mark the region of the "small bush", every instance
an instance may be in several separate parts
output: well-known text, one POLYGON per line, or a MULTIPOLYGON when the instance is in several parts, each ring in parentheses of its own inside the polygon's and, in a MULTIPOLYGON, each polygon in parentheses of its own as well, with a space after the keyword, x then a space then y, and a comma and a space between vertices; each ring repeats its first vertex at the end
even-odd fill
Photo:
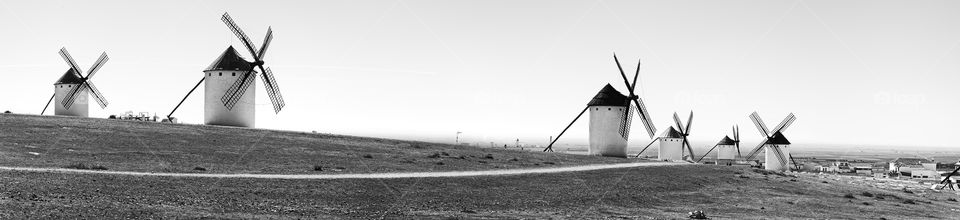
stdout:
POLYGON ((911 199, 907 199, 905 200, 901 203, 908 204, 915 204, 917 203, 913 200, 911 199))
POLYGON ((871 203, 867 202, 862 202, 863 205, 868 205, 866 206, 873 205, 871 203))
POLYGON ((366 154, 361 157, 365 158, 369 158, 367 159, 373 158, 373 156, 369 154, 366 154))
POLYGON ((435 153, 427 157, 430 158, 437 158, 441 157, 441 154, 439 153, 435 153))
POLYGON ((494 159, 493 155, 491 154, 487 154, 482 158, 487 159, 494 159))
POLYGON ((869 197, 874 197, 874 194, 864 191, 866 192, 861 193, 862 196, 869 197))
POLYGON ((852 194, 848 193, 843 196, 845 198, 852 199, 856 199, 856 197, 852 194))
POLYGON ((913 194, 913 192, 905 188, 902 190, 904 193, 913 194))
POLYGON ((198 167, 194 167, 193 170, 200 171, 204 171, 208 170, 206 168, 197 166, 198 167))
POLYGON ((319 165, 314 165, 313 168, 314 171, 323 171, 323 167, 319 165))
POLYGON ((444 163, 442 162, 437 162, 434 164, 439 165, 444 165, 444 163))
POLYGON ((554 162, 546 161, 547 162, 543 162, 543 164, 552 165, 556 164, 554 162))
POLYGON ((510 161, 519 161, 519 159, 517 158, 514 158, 510 159, 510 161))
POLYGON ((9 114, 13 112, 10 111, 8 110, 3 112, 6 114, 9 114))
POLYGON ((446 152, 441 152, 440 154, 443 156, 451 156, 446 152))
POLYGON ((957 199, 953 198, 948 198, 947 201, 957 202, 957 199))
POLYGON ((83 163, 74 163, 76 164, 71 164, 64 167, 65 168, 71 169, 90 170, 107 170, 107 168, 101 165, 87 165, 83 163))
POLYGON ((823 183, 830 183, 827 181, 820 181, 823 183))

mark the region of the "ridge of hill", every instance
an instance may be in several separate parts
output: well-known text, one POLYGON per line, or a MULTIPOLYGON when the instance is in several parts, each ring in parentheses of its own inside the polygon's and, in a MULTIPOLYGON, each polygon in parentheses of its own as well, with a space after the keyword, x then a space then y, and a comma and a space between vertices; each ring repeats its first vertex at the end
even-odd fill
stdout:
POLYGON ((80 168, 85 167, 124 171, 153 172, 171 172, 287 174, 349 173, 407 172, 499 169, 635 162, 635 159, 600 157, 554 153, 528 152, 495 148, 484 148, 446 144, 340 135, 201 125, 178 124, 72 117, 0 114, 0 166, 80 168))

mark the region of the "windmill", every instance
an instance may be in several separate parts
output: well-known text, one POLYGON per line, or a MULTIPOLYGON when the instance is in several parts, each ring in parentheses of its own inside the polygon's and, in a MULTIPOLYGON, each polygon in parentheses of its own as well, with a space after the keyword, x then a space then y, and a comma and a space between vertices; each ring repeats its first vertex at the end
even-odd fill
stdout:
MULTIPOLYGON (((790 142, 785 137, 782 133, 797 119, 792 112, 779 124, 772 130, 768 129, 756 111, 749 116, 757 128, 760 134, 764 136, 764 140, 748 153, 745 160, 752 160, 758 154, 761 149, 766 148, 765 153, 765 169, 770 170, 786 170, 790 169, 790 163, 792 160, 794 165, 797 165, 790 154, 789 149, 790 142)), ((794 168, 799 169, 799 167, 794 168)))
POLYGON ((718 165, 722 164, 731 165, 736 158, 740 156, 739 141, 740 143, 738 126, 732 126, 732 133, 733 137, 731 140, 730 136, 724 136, 720 141, 704 154, 701 158, 696 161, 699 162, 711 152, 715 149, 719 147, 717 157, 717 163, 718 165))
POLYGON ((642 101, 635 93, 640 67, 639 60, 632 84, 628 79, 615 53, 614 58, 628 92, 625 96, 608 84, 601 89, 587 105, 560 133, 543 151, 553 151, 552 146, 584 113, 590 110, 589 150, 590 154, 604 156, 625 157, 627 142, 632 121, 633 109, 637 111, 648 134, 652 139, 655 134, 656 130, 642 101))
POLYGON ((253 59, 253 62, 249 62, 242 58, 232 46, 228 47, 204 72, 204 76, 186 95, 167 117, 171 121, 173 114, 199 85, 205 81, 205 91, 204 124, 248 127, 254 127, 255 111, 254 106, 256 69, 260 70, 262 80, 275 112, 278 113, 285 105, 275 78, 270 68, 265 68, 263 59, 273 38, 272 28, 268 28, 263 44, 258 50, 251 40, 235 23, 228 13, 224 13, 221 19, 227 26, 241 41, 253 59))
POLYGON ((692 149, 687 138, 690 133, 690 125, 692 124, 693 112, 691 111, 688 118, 687 124, 684 125, 681 121, 677 113, 674 113, 673 118, 676 125, 670 127, 666 130, 658 137, 654 139, 637 154, 638 157, 653 144, 659 141, 658 160, 666 160, 670 161, 679 160, 683 160, 686 158, 690 161, 694 160, 695 154, 692 149), (684 157, 683 153, 685 147, 688 154, 684 157))
POLYGON ((89 93, 100 106, 101 108, 105 108, 109 104, 90 79, 94 76, 94 74, 110 59, 104 51, 95 63, 89 69, 85 77, 76 62, 64 47, 59 52, 62 58, 66 61, 70 68, 55 84, 55 93, 48 101, 41 113, 41 116, 50 104, 56 99, 55 110, 55 115, 76 116, 87 117, 89 109, 87 99, 89 93))
POLYGON ((943 179, 939 184, 939 190, 943 190, 943 189, 948 187, 953 190, 957 190, 960 189, 960 185, 958 185, 956 181, 952 179, 951 178, 960 171, 960 162, 959 162, 954 165, 956 165, 956 169, 943 178, 943 179))

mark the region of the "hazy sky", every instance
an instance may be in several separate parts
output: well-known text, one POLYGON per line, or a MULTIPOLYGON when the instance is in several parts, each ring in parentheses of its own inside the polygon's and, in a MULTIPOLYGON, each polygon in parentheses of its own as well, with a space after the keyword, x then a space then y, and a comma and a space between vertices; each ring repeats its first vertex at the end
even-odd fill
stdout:
MULTIPOLYGON (((456 131, 463 131, 464 139, 473 142, 520 140, 538 145, 559 132, 607 82, 626 92, 611 55, 616 51, 628 72, 633 72, 637 58, 643 58, 639 90, 660 132, 672 124, 671 113, 695 111, 691 138, 696 146, 712 145, 738 123, 748 146, 761 138, 746 116, 757 110, 771 128, 791 111, 799 117, 786 134, 794 143, 813 144, 819 143, 918 146, 957 146, 953 137, 958 133, 960 99, 960 1, 594 1, 269 1, 18 1, 0 0, 0 65, 4 79, 0 81, 0 110, 38 114, 53 91, 52 84, 69 68, 56 52, 66 46, 85 71, 103 50, 112 58, 93 79, 111 104, 105 111, 91 103, 95 116, 144 111, 166 115, 202 76, 202 72, 228 45, 241 46, 219 17, 226 11, 259 45, 269 25, 276 33, 265 62, 273 70, 288 106, 276 116, 258 79, 257 127, 357 135, 452 141, 456 131)), ((203 89, 199 89, 175 115, 185 122, 202 123, 203 89)), ((563 144, 585 143, 588 121, 582 119, 560 140, 563 144)), ((645 144, 649 140, 638 122, 633 124, 631 145, 645 144)))

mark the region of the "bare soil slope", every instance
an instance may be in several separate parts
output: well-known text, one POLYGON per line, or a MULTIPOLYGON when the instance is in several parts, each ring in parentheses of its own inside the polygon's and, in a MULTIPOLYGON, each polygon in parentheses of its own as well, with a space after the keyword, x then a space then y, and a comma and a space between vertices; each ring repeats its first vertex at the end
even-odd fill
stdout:
MULTIPOLYGON (((703 165, 643 167, 542 174, 433 178, 305 180, 110 175, 86 173, 0 171, 0 219, 41 218, 67 219, 88 218, 241 218, 260 219, 401 218, 424 219, 469 218, 564 218, 570 219, 627 218, 683 219, 688 211, 703 210, 713 219, 779 219, 815 218, 822 219, 956 219, 960 211, 956 194, 928 190, 914 191, 875 188, 867 184, 855 184, 809 175, 796 176, 759 170, 703 165)), ((303 174, 475 170, 631 162, 637 160, 478 148, 384 139, 205 126, 128 122, 97 119, 0 115, 0 166, 69 167, 82 163, 113 170, 155 172, 257 173, 303 174), (322 164, 322 171, 313 171, 312 165, 322 164)))
POLYGON ((551 153, 527 152, 410 141, 311 133, 196 125, 174 124, 68 117, 0 114, 0 166, 104 168, 110 170, 152 172, 254 173, 295 174, 397 172, 460 170, 476 170, 609 163, 632 162, 636 160, 551 153))

